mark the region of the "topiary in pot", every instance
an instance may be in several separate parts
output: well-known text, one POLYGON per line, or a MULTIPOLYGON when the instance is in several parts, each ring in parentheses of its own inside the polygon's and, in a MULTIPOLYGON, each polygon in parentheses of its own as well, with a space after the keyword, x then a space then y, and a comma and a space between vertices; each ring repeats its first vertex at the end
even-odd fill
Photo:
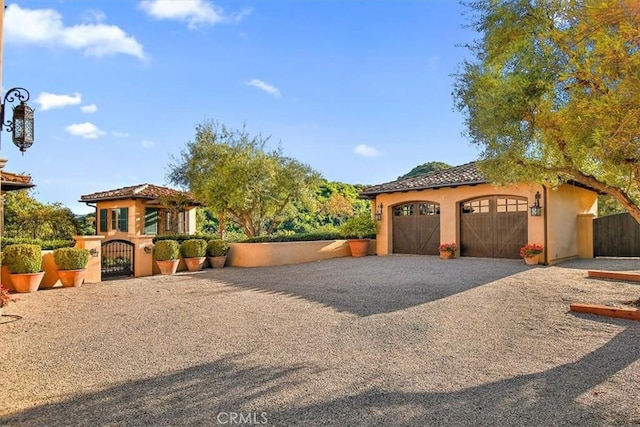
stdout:
POLYGON ((40 246, 32 244, 15 244, 6 246, 3 252, 3 262, 7 265, 11 275, 11 280, 17 292, 33 292, 38 289, 44 275, 44 271, 41 271, 42 265, 42 252, 40 246))
POLYGON ((179 243, 175 240, 160 240, 155 243, 154 248, 155 260, 159 261, 179 260, 179 251, 180 247, 179 243))
POLYGON ((196 238, 185 240, 180 246, 180 254, 185 258, 206 257, 207 241, 203 239, 196 238))
POLYGON ((208 242, 206 250, 207 255, 212 268, 222 268, 226 262, 226 258, 229 251, 230 247, 229 243, 221 239, 213 239, 208 242))
POLYGON ((368 214, 361 214, 350 218, 341 226, 341 233, 348 241, 351 251, 353 257, 362 257, 368 254, 369 238, 376 235, 378 227, 378 223, 368 214))
POLYGON ((89 260, 89 252, 87 249, 77 248, 72 248, 60 248, 53 251, 54 260, 59 270, 77 270, 86 268, 89 260))
POLYGON ((171 240, 161 240, 156 242, 153 249, 156 261, 161 274, 166 275, 173 275, 177 270, 179 259, 179 254, 180 244, 175 240, 171 240))
POLYGON ((207 241, 199 238, 185 240, 180 246, 180 251, 185 261, 188 271, 198 271, 202 269, 205 259, 207 245, 207 241))
POLYGON ((77 248, 60 248, 53 251, 54 260, 58 268, 58 276, 61 282, 64 287, 81 286, 84 281, 86 274, 86 269, 89 259, 89 252, 87 249, 77 248))

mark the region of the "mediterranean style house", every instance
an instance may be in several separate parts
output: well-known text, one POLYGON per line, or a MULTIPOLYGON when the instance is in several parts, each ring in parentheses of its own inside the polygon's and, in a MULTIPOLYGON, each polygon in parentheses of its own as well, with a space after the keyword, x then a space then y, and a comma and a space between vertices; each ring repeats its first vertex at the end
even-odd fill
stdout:
POLYGON ((529 242, 544 246, 542 261, 549 264, 572 258, 593 256, 592 220, 597 214, 597 192, 576 184, 564 184, 554 188, 534 183, 524 183, 506 186, 493 185, 477 170, 475 162, 364 188, 361 196, 370 200, 380 226, 377 238, 377 254, 382 255, 394 253, 417 254, 437 254, 439 243, 457 243, 459 256, 500 258, 519 258, 519 249, 529 242))
POLYGON ((105 235, 105 240, 118 239, 126 239, 130 235, 151 235, 180 233, 181 234, 194 234, 196 230, 196 207, 200 205, 195 199, 192 194, 169 188, 150 184, 141 184, 81 196, 80 201, 96 209, 96 235, 105 235))

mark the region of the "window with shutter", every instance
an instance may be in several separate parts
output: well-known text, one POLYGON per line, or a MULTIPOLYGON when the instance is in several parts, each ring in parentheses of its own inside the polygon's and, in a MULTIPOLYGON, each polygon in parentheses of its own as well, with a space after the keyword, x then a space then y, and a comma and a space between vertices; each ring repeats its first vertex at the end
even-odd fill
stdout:
POLYGON ((100 209, 99 212, 99 232, 106 232, 108 231, 107 226, 107 220, 108 222, 107 214, 108 210, 106 209, 100 209))
POLYGON ((145 208, 145 224, 144 233, 148 235, 156 235, 158 232, 158 208, 145 208))
POLYGON ((119 217, 119 225, 118 230, 122 232, 128 232, 128 208, 120 208, 119 217))

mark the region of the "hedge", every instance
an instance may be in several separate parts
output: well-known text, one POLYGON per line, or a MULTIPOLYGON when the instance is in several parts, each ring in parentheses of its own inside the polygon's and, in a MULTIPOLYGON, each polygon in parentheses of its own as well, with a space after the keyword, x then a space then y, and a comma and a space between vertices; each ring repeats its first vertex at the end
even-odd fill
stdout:
POLYGON ((40 246, 42 250, 52 250, 60 248, 69 247, 74 247, 76 241, 72 240, 43 240, 39 239, 19 238, 13 238, 3 237, 1 243, 2 249, 9 245, 18 244, 32 244, 40 246))

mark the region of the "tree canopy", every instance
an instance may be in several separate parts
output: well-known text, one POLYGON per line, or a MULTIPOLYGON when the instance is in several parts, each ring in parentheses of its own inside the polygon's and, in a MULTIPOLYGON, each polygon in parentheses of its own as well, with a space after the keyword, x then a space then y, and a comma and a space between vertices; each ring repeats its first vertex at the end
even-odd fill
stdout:
POLYGON ((214 121, 207 121, 196 126, 195 140, 187 143, 179 157, 173 158, 169 168, 168 178, 173 183, 191 190, 199 201, 218 214, 222 222, 226 218, 239 226, 248 237, 271 234, 280 223, 291 217, 295 205, 311 203, 315 186, 320 177, 312 168, 294 159, 283 155, 281 149, 266 150, 267 139, 260 135, 252 136, 244 129, 238 130, 230 129, 214 121))
POLYGON ((456 78, 454 93, 457 108, 464 113, 469 137, 482 148, 480 167, 492 181, 503 183, 533 180, 554 185, 560 182, 573 181, 611 195, 640 222, 640 15, 640 3, 636 0, 504 0, 500 1, 473 1, 466 4, 470 11, 470 25, 481 34, 481 38, 468 46, 474 58, 463 62, 456 78))

